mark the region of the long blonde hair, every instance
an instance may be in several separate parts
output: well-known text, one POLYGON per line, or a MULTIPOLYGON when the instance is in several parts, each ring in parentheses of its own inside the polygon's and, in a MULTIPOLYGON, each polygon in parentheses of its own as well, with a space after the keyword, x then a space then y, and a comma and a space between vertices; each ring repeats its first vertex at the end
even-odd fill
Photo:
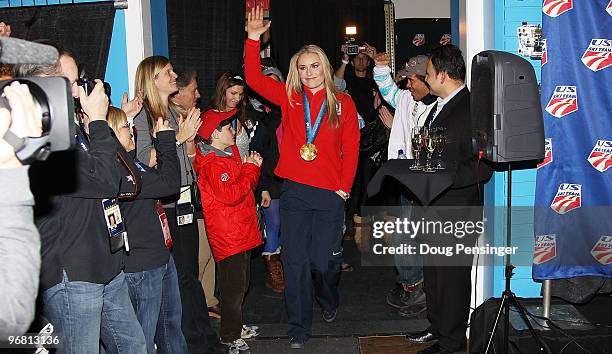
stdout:
POLYGON ((328 124, 332 127, 339 127, 340 123, 336 107, 338 102, 336 95, 337 90, 333 81, 333 71, 330 63, 324 51, 318 45, 306 45, 293 55, 290 61, 286 84, 286 90, 290 105, 293 106, 293 93, 302 94, 303 92, 303 86, 300 80, 298 70, 298 59, 303 54, 310 53, 318 55, 323 67, 324 79, 324 83, 327 100, 327 106, 328 124))
POLYGON ((170 63, 169 59, 163 56, 152 56, 144 59, 140 62, 137 68, 135 82, 135 88, 136 92, 142 91, 143 95, 143 107, 147 113, 148 122, 151 129, 154 127, 158 117, 169 119, 168 112, 170 107, 178 112, 176 105, 169 99, 167 107, 162 101, 154 81, 156 75, 160 73, 163 68, 170 63))

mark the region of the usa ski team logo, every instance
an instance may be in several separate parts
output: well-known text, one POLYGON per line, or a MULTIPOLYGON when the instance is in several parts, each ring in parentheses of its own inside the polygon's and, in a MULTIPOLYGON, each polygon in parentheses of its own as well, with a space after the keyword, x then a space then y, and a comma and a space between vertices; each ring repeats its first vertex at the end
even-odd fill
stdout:
POLYGON ((581 207, 581 184, 576 184, 562 183, 559 187, 556 195, 550 207, 557 213, 562 215, 567 213, 574 209, 581 207))
POLYGON ((604 265, 612 264, 612 236, 602 236, 592 249, 591 254, 598 262, 604 265))
POLYGON ((418 47, 423 45, 426 43, 425 38, 425 34, 415 34, 415 35, 412 41, 413 44, 418 47))
POLYGON ((546 64, 547 62, 547 39, 542 39, 542 51, 541 64, 542 66, 546 64))
POLYGON ((557 17, 562 14, 572 9, 573 7, 573 0, 544 0, 543 7, 543 12, 551 17, 557 17))
POLYGON ((549 235, 537 235, 535 244, 533 264, 541 264, 551 260, 556 257, 556 234, 551 234, 549 235))
POLYGON ((541 168, 549 164, 553 161, 553 159, 552 138, 548 138, 546 139, 545 140, 545 155, 544 159, 541 163, 537 165, 537 168, 541 168))
POLYGON ((224 182, 228 181, 230 177, 228 173, 223 173, 221 176, 221 181, 224 182))
POLYGON ((446 45, 450 44, 452 39, 451 34, 444 34, 440 39, 439 43, 441 44, 439 45, 446 45))
POLYGON ((612 141, 608 140, 598 140, 596 144, 590 154, 588 158, 589 163, 597 170, 600 172, 605 172, 612 164, 612 141))
POLYGON ((612 0, 611 0, 606 9, 606 10, 612 17, 612 0))
POLYGON ((557 118, 561 118, 565 116, 578 110, 577 99, 577 93, 576 86, 556 86, 553 94, 545 110, 552 115, 557 118))
POLYGON ((608 39, 592 39, 587 49, 583 55, 581 59, 584 64, 590 69, 595 72, 605 68, 612 65, 612 40, 608 39))

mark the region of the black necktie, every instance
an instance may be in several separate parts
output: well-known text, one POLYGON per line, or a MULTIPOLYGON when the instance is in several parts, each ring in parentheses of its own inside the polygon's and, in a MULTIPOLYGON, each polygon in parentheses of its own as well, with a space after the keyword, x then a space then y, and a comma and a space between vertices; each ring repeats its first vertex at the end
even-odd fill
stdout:
POLYGON ((436 102, 430 111, 425 121, 423 126, 429 126, 429 125, 433 119, 437 109, 438 103, 436 102))

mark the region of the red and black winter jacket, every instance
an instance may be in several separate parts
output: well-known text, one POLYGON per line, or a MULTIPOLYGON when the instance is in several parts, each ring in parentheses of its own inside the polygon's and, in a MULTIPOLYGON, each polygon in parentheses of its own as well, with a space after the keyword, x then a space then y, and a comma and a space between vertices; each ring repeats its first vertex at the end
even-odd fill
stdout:
POLYGON ((231 153, 219 150, 199 142, 194 163, 194 169, 198 176, 198 184, 201 194, 203 212, 207 235, 215 261, 218 262, 228 257, 254 248, 262 243, 259 230, 253 191, 257 185, 261 168, 251 163, 243 164, 236 146, 231 146, 231 153))

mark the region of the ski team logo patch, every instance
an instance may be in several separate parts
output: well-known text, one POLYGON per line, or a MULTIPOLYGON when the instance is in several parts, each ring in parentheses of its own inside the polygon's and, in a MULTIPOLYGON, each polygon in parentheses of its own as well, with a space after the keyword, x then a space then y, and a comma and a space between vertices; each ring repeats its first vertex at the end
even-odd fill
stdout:
POLYGON ((439 45, 446 45, 451 44, 451 40, 452 40, 451 34, 444 34, 440 39, 439 43, 441 44, 439 45))
POLYGON ((549 138, 545 139, 545 155, 544 159, 541 163, 537 165, 537 169, 545 166, 549 164, 553 161, 553 153, 552 142, 552 138, 549 138))
POLYGON ((552 115, 557 118, 561 118, 565 116, 578 110, 577 99, 577 93, 576 86, 556 86, 553 94, 545 110, 552 115))
POLYGON ((547 62, 547 39, 542 39, 542 51, 541 64, 542 66, 546 64, 547 62))
POLYGON ((543 12, 547 15, 551 17, 557 17, 573 8, 573 0, 544 0, 543 7, 543 12))
POLYGON ((533 264, 541 264, 551 260, 556 257, 556 234, 551 234, 549 235, 537 235, 535 244, 533 264))
POLYGON ((573 210, 581 207, 581 184, 575 184, 563 183, 559 185, 558 191, 552 202, 550 207, 557 213, 562 215, 567 213, 573 210))
POLYGON ((612 65, 612 40, 608 39, 592 39, 587 49, 580 60, 591 70, 595 72, 603 69, 611 65, 612 65))
POLYGON ((415 34, 415 35, 412 41, 413 44, 418 47, 423 45, 426 43, 425 38, 425 34, 415 34))
POLYGON ((612 236, 602 236, 599 240, 594 246, 591 251, 591 255, 600 263, 604 265, 608 265, 612 263, 612 236))
POLYGON ((607 6, 606 10, 612 17, 612 0, 611 0, 609 4, 607 6))
POLYGON ((224 182, 228 181, 230 177, 228 173, 224 173, 222 174, 221 175, 221 181, 224 182))
POLYGON ((597 170, 602 173, 612 166, 612 141, 608 140, 598 140, 596 144, 590 154, 588 158, 589 163, 597 170))

